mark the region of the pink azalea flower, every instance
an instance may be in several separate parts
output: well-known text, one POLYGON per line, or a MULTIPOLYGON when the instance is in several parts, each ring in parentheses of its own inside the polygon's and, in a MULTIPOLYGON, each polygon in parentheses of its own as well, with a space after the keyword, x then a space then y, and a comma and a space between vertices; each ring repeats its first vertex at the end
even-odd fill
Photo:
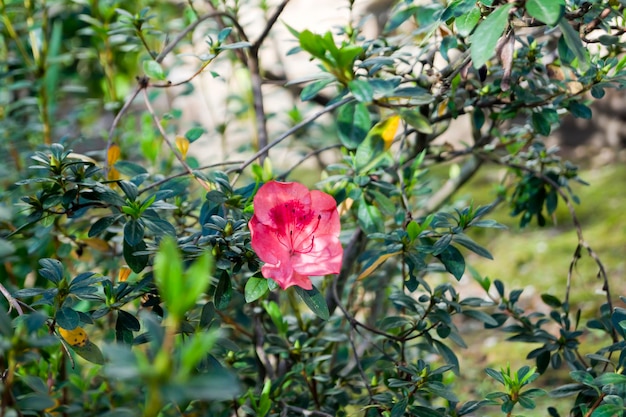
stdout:
POLYGON ((274 280, 284 289, 295 285, 307 290, 312 289, 312 284, 309 277, 340 273, 343 249, 339 240, 340 224, 335 200, 329 195, 317 190, 310 191, 303 184, 271 181, 259 188, 254 200, 254 214, 249 223, 252 247, 264 264, 261 269, 263 276, 274 280))

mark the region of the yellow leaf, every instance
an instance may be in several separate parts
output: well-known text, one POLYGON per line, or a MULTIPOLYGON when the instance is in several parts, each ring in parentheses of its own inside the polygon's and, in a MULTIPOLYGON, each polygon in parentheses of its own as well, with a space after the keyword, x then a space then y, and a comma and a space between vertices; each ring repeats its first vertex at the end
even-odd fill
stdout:
POLYGON ((567 90, 569 94, 574 95, 578 94, 584 90, 584 88, 583 84, 577 81, 569 81, 571 82, 567 82, 567 90))
POLYGON ((359 275, 357 279, 358 280, 365 278, 370 275, 381 265, 388 259, 401 253, 401 251, 396 251, 396 252, 384 254, 382 255, 363 271, 359 275))
POLYGON ((97 238, 88 238, 81 241, 86 244, 89 248, 94 249, 101 252, 109 252, 111 249, 108 243, 108 242, 103 239, 97 238))
POLYGON ((337 207, 338 212, 340 217, 347 213, 350 209, 351 208, 353 203, 355 201, 348 197, 337 207))
POLYGON ((181 153, 183 160, 186 159, 187 151, 188 153, 189 145, 190 143, 188 139, 182 136, 177 136, 175 140, 175 143, 178 150, 181 153))
POLYGON ((70 158, 81 160, 81 161, 90 163, 97 164, 97 161, 94 159, 88 156, 81 154, 73 152, 72 152, 67 156, 70 158))
MULTIPOLYGON (((109 170, 107 177, 107 179, 111 181, 115 181, 119 180, 120 176, 120 174, 119 172, 115 167, 111 167, 109 170)), ((114 183, 110 183, 112 184, 108 184, 112 187, 116 184, 114 183)))
POLYGON ((80 347, 85 346, 88 340, 88 336, 82 327, 77 327, 72 330, 67 330, 59 327, 59 333, 67 343, 68 343, 72 346, 78 346, 80 347))
POLYGON ((113 144, 108 150, 107 155, 107 165, 110 166, 114 165, 119 159, 121 154, 121 152, 120 148, 117 144, 113 144))
POLYGON ((127 266, 122 266, 119 271, 118 276, 118 282, 125 282, 128 278, 131 272, 131 269, 127 266))
POLYGON ((443 100, 438 106, 437 110, 437 114, 438 116, 442 116, 446 113, 448 102, 447 98, 446 100, 443 100))
POLYGON ((400 120, 400 116, 395 115, 388 118, 381 122, 382 131, 381 134, 385 144, 385 150, 389 149, 395 137, 399 124, 400 120))

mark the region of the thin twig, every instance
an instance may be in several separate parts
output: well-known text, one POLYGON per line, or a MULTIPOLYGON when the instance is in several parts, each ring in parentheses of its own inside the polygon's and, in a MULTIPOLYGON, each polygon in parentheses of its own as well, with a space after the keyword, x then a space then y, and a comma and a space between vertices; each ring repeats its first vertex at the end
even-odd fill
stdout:
POLYGON ((342 146, 341 144, 335 144, 317 149, 310 152, 304 156, 297 162, 293 165, 286 171, 277 177, 278 180, 283 180, 289 176, 293 170, 303 163, 305 161, 310 158, 328 150, 334 149, 338 148, 342 146))
POLYGON ((194 30, 199 24, 211 18, 216 17, 225 17, 229 18, 237 29, 241 36, 245 37, 243 30, 239 24, 233 16, 225 12, 215 11, 201 16, 195 21, 189 25, 174 38, 161 52, 155 59, 156 62, 161 63, 165 58, 187 34, 194 30))
POLYGON ((283 409, 284 410, 289 410, 301 413, 302 415, 307 417, 312 416, 333 417, 335 417, 332 415, 321 411, 315 410, 308 410, 298 407, 282 403, 283 409))
POLYGON ((108 165, 108 154, 110 149, 113 144, 113 138, 114 132, 122 117, 128 110, 130 106, 141 90, 145 88, 148 82, 144 79, 140 79, 131 94, 115 117, 109 130, 108 135, 105 156, 106 162, 104 175, 105 173, 105 178, 110 167, 108 165))
POLYGON ((334 300, 334 305, 340 309, 344 316, 348 321, 353 329, 360 327, 372 333, 385 337, 385 338, 400 342, 404 341, 405 339, 392 334, 387 333, 376 328, 370 326, 357 320, 343 305, 339 296, 337 288, 338 275, 335 276, 332 282, 331 294, 334 300))
POLYGON ((276 9, 273 15, 269 19, 265 26, 263 31, 258 38, 252 45, 251 50, 258 50, 262 44, 281 14, 289 1, 290 0, 284 0, 276 9))
POLYGON ((228 170, 227 173, 236 172, 238 175, 230 182, 234 184, 238 178, 238 176, 245 168, 251 164, 262 155, 281 142, 308 124, 325 114, 332 111, 341 106, 354 100, 354 97, 347 97, 337 102, 327 106, 323 109, 315 113, 293 126, 263 148, 258 151, 251 157, 245 161, 238 167, 235 169, 228 170))
MULTIPOLYGON (((258 138, 257 144, 259 149, 266 147, 268 143, 267 121, 264 106, 261 71, 259 59, 259 51, 262 44, 269 34, 273 26, 284 9, 289 0, 283 0, 266 24, 263 31, 257 40, 250 46, 250 54, 248 62, 248 70, 250 71, 251 87, 253 98, 253 104, 255 113, 256 127, 258 138)), ((259 162, 262 164, 266 154, 259 155, 259 162)))
MULTIPOLYGON (((594 261, 598 268, 598 278, 603 279, 603 291, 605 291, 608 308, 612 315, 613 307, 607 272, 600 258, 584 238, 581 224, 579 220, 574 207, 569 198, 558 183, 541 172, 536 171, 531 168, 522 165, 500 160, 486 155, 476 154, 482 158, 498 164, 523 171, 533 175, 552 187, 556 191, 566 204, 576 231, 578 242, 577 246, 571 261, 568 276, 568 281, 566 290, 565 301, 568 302, 569 298, 569 292, 571 288, 571 274, 580 256, 581 247, 586 249, 588 254, 594 261)), ((612 336, 614 343, 618 341, 617 333, 613 329, 612 336)))
POLYGON ((175 87, 179 86, 184 85, 190 82, 196 77, 201 74, 204 70, 214 59, 210 59, 205 61, 196 72, 186 79, 175 83, 169 81, 165 84, 151 84, 151 87, 160 88, 166 88, 175 87))
POLYGON ((471 179, 481 166, 482 162, 481 158, 471 157, 462 167, 458 176, 449 179, 428 201, 425 207, 420 210, 414 216, 415 219, 432 213, 436 211, 470 179, 471 179))
MULTIPOLYGON (((259 149, 263 149, 267 147, 268 141, 267 121, 264 106, 262 87, 262 81, 260 73, 260 67, 258 55, 258 51, 251 51, 251 52, 248 62, 248 69, 250 73, 250 77, 254 111, 257 136, 257 144, 259 149)), ((259 161, 262 164, 266 154, 265 152, 259 154, 259 161)))
POLYGON ((24 314, 22 309, 19 303, 10 293, 2 283, 0 283, 0 291, 9 303, 9 313, 13 307, 14 308, 15 308, 19 315, 23 315, 24 314))
POLYGON ((353 351, 356 365, 371 400, 374 394, 368 380, 360 360, 359 354, 353 337, 353 328, 348 333, 348 338, 353 351))
POLYGON ((154 122, 162 136, 164 140, 175 156, 179 161, 188 174, 193 175, 196 180, 200 183, 202 187, 209 191, 210 189, 209 185, 205 182, 194 175, 193 171, 185 161, 182 156, 173 145, 163 127, 160 120, 152 107, 146 90, 144 88, 144 100, 149 113, 152 117, 154 122))
MULTIPOLYGON (((173 179, 189 175, 189 172, 185 171, 186 172, 181 172, 167 177, 153 183, 147 186, 139 191, 139 196, 143 193, 159 186, 173 179)), ((195 170, 197 171, 219 167, 219 166, 236 165, 243 162, 238 160, 236 161, 228 161, 206 165, 200 167, 195 170)))

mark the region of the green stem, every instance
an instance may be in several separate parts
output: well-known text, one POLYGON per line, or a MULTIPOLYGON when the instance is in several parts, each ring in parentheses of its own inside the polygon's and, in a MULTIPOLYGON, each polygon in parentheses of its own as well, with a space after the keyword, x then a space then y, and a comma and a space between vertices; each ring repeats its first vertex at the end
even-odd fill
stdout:
POLYGON ((305 325, 303 320, 301 316, 299 306, 297 300, 295 299, 294 292, 292 291, 286 291, 286 292, 288 296, 289 303, 296 317, 299 326, 301 330, 305 331, 305 325))
POLYGON ((24 60, 27 67, 31 66, 32 64, 30 57, 15 30, 8 15, 7 15, 5 2, 4 0, 0 0, 0 12, 2 16, 2 21, 8 33, 11 38, 15 43, 21 55, 24 60))

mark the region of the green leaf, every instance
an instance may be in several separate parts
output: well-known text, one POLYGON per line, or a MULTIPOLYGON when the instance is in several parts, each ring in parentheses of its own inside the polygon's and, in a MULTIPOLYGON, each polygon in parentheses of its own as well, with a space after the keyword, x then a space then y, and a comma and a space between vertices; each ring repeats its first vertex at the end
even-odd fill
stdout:
POLYGON ((372 130, 368 134, 364 140, 358 145, 355 154, 354 160, 357 171, 360 174, 367 174, 367 170, 373 168, 378 160, 380 155, 385 152, 385 144, 382 137, 372 130))
POLYGON ((551 125, 549 121, 544 117, 542 113, 538 112, 533 112, 531 119, 532 125, 536 132, 542 136, 546 136, 550 135, 551 131, 551 125))
POLYGON ((568 48, 578 60, 578 66, 582 72, 586 72, 589 68, 589 53, 583 45, 579 34, 566 19, 562 19, 558 22, 558 26, 562 32, 564 41, 568 48))
POLYGON ((99 347, 92 342, 88 340, 83 346, 72 346, 71 349, 84 359, 92 363, 100 365, 104 365, 104 357, 99 347))
POLYGON ((359 144, 363 141, 370 129, 371 125, 371 118, 367 107, 364 103, 356 102, 350 102, 340 108, 337 114, 337 125, 339 137, 343 145, 348 149, 356 149, 359 144))
POLYGON ((465 269, 465 261, 463 256, 459 250, 452 246, 447 246, 437 257, 443 264, 448 272, 454 276, 457 280, 461 279, 464 273, 465 269))
POLYGON ((138 195, 138 190, 137 186, 133 183, 128 181, 121 181, 117 183, 122 190, 129 201, 133 202, 137 199, 138 195))
POLYGON ((455 22, 458 34, 463 37, 469 36, 474 29, 478 23, 481 17, 481 13, 480 8, 476 7, 469 12, 463 15, 456 18, 455 22))
POLYGON ((19 410, 43 411, 47 409, 55 407, 56 403, 47 395, 40 393, 28 393, 28 394, 17 397, 17 406, 19 410))
POLYGON ((182 318, 177 314, 181 311, 177 306, 179 301, 183 294, 183 270, 182 259, 175 240, 171 237, 167 237, 162 240, 154 261, 154 280, 163 301, 172 314, 176 314, 178 318, 182 318))
POLYGON ((387 260, 392 257, 396 256, 402 253, 401 251, 397 251, 390 253, 384 253, 377 257, 373 257, 366 263, 364 268, 357 278, 358 281, 365 278, 372 274, 375 270, 387 260))
POLYGON ((590 417, 613 417, 623 415, 624 408, 621 406, 613 404, 603 404, 594 410, 590 417))
POLYGON ((384 29, 384 33, 390 32, 394 30, 411 17, 416 13, 418 9, 417 6, 410 6, 395 13, 391 15, 391 16, 387 22, 384 29))
POLYGON ((373 97, 374 91, 370 84, 366 80, 356 79, 349 82, 348 86, 350 90, 356 99, 360 102, 368 103, 372 101, 373 97))
POLYGON ((187 378, 194 373, 194 371, 200 361, 208 355, 218 338, 218 331, 214 329, 207 332, 198 332, 194 334, 187 340, 180 350, 181 366, 176 375, 181 378, 187 378))
POLYGON ((464 234, 455 234, 454 237, 454 241, 465 247, 475 253, 479 255, 488 259, 493 259, 493 257, 488 250, 479 245, 464 234))
POLYGON ((118 310, 118 316, 116 322, 116 328, 118 327, 126 329, 132 331, 139 331, 141 326, 139 322, 136 317, 129 313, 123 310, 118 310))
POLYGON ((412 220, 407 224, 406 229, 407 233, 412 242, 417 238, 420 232, 420 227, 415 220, 412 220))
POLYGON ((455 354, 448 346, 439 340, 433 339, 433 344, 434 346, 447 364, 453 366, 452 370, 458 377, 460 368, 457 356, 455 354))
POLYGON ((216 287, 214 295, 214 304, 217 310, 223 310, 227 308, 231 300, 232 296, 232 287, 230 277, 227 272, 224 271, 221 275, 216 287))
POLYGON ((572 101, 566 106, 570 111, 574 117, 588 120, 592 118, 592 110, 587 106, 581 103, 572 101))
POLYGON ((373 233, 382 231, 384 228, 384 223, 382 215, 377 207, 373 205, 367 203, 365 199, 361 197, 359 204, 357 215, 359 223, 363 230, 367 233, 373 233))
POLYGON ((595 378, 594 382, 599 386, 613 384, 626 384, 626 375, 615 373, 605 373, 595 378))
POLYGON ((322 36, 315 34, 308 30, 305 30, 300 33, 298 38, 300 43, 301 48, 315 57, 319 59, 324 59, 325 57, 326 49, 322 41, 322 36))
POLYGON ((47 279, 56 285, 63 279, 63 267, 60 261, 50 258, 40 259, 39 264, 42 268, 39 271, 40 275, 47 279))
POLYGON ((263 306, 266 311, 280 334, 285 336, 288 329, 288 323, 284 319, 277 303, 272 301, 263 300, 263 306))
POLYGON ((564 0, 526 0, 526 10, 530 16, 542 22, 551 26, 554 26, 564 14, 565 10, 565 4, 564 0))
POLYGON ((265 295, 269 290, 268 286, 268 282, 266 278, 250 277, 246 283, 245 288, 245 302, 249 303, 254 301, 265 295))
POLYGON ((588 389, 585 385, 577 383, 572 383, 570 384, 563 385, 549 392, 550 397, 555 398, 560 398, 577 394, 583 390, 588 389))
POLYGON ((330 313, 324 297, 317 289, 314 285, 311 290, 306 290, 299 287, 295 287, 296 292, 305 303, 311 310, 315 315, 324 320, 328 320, 330 316, 330 313))
POLYGON ((472 10, 479 9, 476 4, 476 0, 455 0, 450 2, 442 14, 440 18, 443 21, 447 21, 451 18, 456 18, 469 12, 472 10))
POLYGON ((15 251, 15 247, 12 242, 2 238, 0 238, 0 259, 4 257, 8 256, 14 253, 15 251))
POLYGON ((319 92, 323 90, 326 86, 335 81, 335 78, 323 78, 325 79, 318 80, 309 84, 304 87, 300 94, 301 101, 307 101, 317 96, 319 92))
POLYGON ((401 417, 405 415, 405 411, 408 404, 408 400, 406 397, 401 399, 392 407, 390 417, 401 417))
POLYGON ((558 309, 556 308, 561 308, 562 304, 560 300, 556 297, 550 294, 542 294, 541 297, 542 301, 547 305, 553 308, 558 309))
POLYGON ((470 50, 474 68, 478 69, 484 65, 495 53, 498 41, 504 32, 508 23, 509 13, 514 5, 512 2, 503 6, 500 6, 489 15, 484 21, 479 24, 474 33, 470 38, 471 44, 470 50))
POLYGON ((145 73, 148 77, 160 80, 165 80, 165 73, 161 65, 157 62, 153 60, 147 60, 143 62, 143 69, 145 73))
POLYGON ((133 272, 140 273, 147 265, 149 261, 149 256, 146 254, 139 254, 136 252, 144 252, 147 248, 147 247, 144 241, 140 241, 137 245, 133 246, 129 245, 124 239, 123 246, 123 252, 124 258, 126 262, 133 272))
POLYGON ((230 35, 232 31, 232 27, 226 27, 222 29, 221 29, 217 37, 217 43, 220 44, 224 42, 230 35))
POLYGON ((114 165, 117 170, 121 173, 130 177, 135 177, 143 174, 147 174, 147 170, 139 164, 129 161, 117 161, 114 165))
POLYGON ((401 109, 399 112, 399 114, 404 121, 421 133, 428 134, 433 134, 433 129, 429 120, 417 110, 401 109))
POLYGON ((124 241, 128 243, 132 247, 136 246, 143 240, 145 232, 143 224, 139 221, 134 219, 130 219, 126 224, 124 228, 124 241))
POLYGON ((80 317, 78 313, 73 309, 68 307, 64 307, 57 311, 55 315, 55 319, 58 325, 64 329, 68 330, 72 330, 76 328, 80 323, 80 317))
POLYGON ((248 48, 252 45, 248 42, 242 41, 238 42, 236 42, 228 44, 222 45, 217 49, 221 50, 228 50, 243 49, 248 48))
POLYGON ((412 406, 411 409, 413 415, 423 417, 444 417, 444 414, 441 413, 437 411, 430 407, 422 406, 416 405, 418 406, 412 406))
POLYGON ((343 73, 348 74, 349 78, 353 77, 353 67, 355 59, 363 52, 363 48, 357 45, 346 45, 338 49, 337 53, 333 54, 335 57, 337 65, 342 71, 343 73))
POLYGON ((469 317, 473 318, 482 322, 486 324, 494 327, 498 326, 498 322, 490 315, 482 311, 478 310, 465 310, 464 309, 463 314, 469 317))
POLYGON ((174 238, 168 236, 161 240, 160 248, 155 257, 154 266, 154 277, 159 293, 170 313, 177 320, 181 320, 184 316, 196 303, 209 284, 212 266, 212 259, 210 253, 206 252, 194 261, 184 273, 182 258, 174 238))
POLYGON ((117 215, 113 215, 98 219, 90 228, 88 233, 88 237, 93 237, 105 231, 109 227, 115 223, 121 216, 117 215))
POLYGON ((186 132, 185 134, 185 138, 191 143, 192 143, 201 137, 206 131, 204 128, 200 127, 194 127, 186 132))
POLYGON ((212 273, 214 269, 214 260, 210 251, 205 251, 202 255, 193 262, 187 269, 184 274, 185 278, 185 292, 186 304, 190 307, 186 308, 189 309, 194 306, 199 297, 205 292, 212 279, 212 273))

